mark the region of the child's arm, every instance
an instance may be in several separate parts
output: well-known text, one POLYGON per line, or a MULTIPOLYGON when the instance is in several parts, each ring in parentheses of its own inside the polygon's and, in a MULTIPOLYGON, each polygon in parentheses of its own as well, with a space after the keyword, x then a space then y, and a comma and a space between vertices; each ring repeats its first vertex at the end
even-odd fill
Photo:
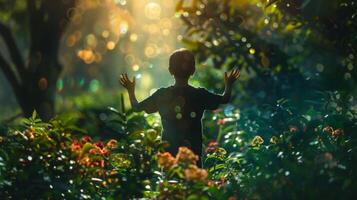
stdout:
POLYGON ((131 105, 132 108, 136 106, 138 103, 138 102, 135 95, 135 76, 131 82, 129 79, 126 73, 121 75, 119 80, 121 85, 125 88, 126 88, 128 92, 131 105))
POLYGON ((238 79, 240 75, 240 71, 237 69, 235 69, 230 73, 228 75, 226 71, 225 74, 224 81, 225 85, 225 89, 221 102, 222 103, 224 104, 229 102, 231 95, 233 83, 238 79))
POLYGON ((161 95, 160 89, 155 92, 155 93, 143 100, 144 101, 138 102, 138 101, 135 95, 135 78, 134 76, 132 81, 130 81, 127 75, 128 74, 122 74, 119 81, 122 86, 127 89, 129 96, 131 106, 134 112, 139 112, 144 111, 148 113, 158 112, 158 100, 161 95))

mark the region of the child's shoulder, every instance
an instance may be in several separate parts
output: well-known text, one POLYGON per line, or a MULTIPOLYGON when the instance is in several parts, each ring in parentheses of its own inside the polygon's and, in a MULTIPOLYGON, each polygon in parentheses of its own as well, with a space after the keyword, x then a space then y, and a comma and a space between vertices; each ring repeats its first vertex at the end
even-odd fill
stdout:
POLYGON ((174 93, 178 91, 187 91, 191 93, 204 93, 209 91, 206 88, 202 87, 195 87, 191 85, 190 85, 183 87, 176 87, 172 85, 168 86, 165 86, 157 89, 156 92, 161 94, 168 93, 174 93))

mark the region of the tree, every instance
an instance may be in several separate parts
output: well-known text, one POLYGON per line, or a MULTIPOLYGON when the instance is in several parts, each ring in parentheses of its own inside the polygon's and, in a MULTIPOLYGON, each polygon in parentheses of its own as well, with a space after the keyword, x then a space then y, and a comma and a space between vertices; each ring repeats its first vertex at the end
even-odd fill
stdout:
POLYGON ((255 0, 250 1, 242 0, 207 1, 209 0, 193 1, 191 5, 184 5, 185 0, 180 0, 177 6, 177 12, 181 13, 181 17, 187 29, 183 42, 194 51, 201 63, 206 63, 217 68, 231 68, 238 65, 246 74, 245 79, 240 81, 240 88, 243 88, 238 99, 251 106, 267 103, 273 103, 282 98, 287 98, 295 101, 296 105, 300 105, 308 99, 313 99, 316 91, 336 90, 348 93, 356 92, 355 82, 357 75, 355 54, 356 50, 356 11, 356 4, 346 0, 330 1, 315 0, 315 1, 278 0, 269 1, 255 0))
POLYGON ((35 110, 39 113, 40 117, 47 121, 54 115, 54 98, 56 83, 62 70, 62 67, 58 60, 58 52, 62 34, 64 33, 66 27, 69 22, 70 13, 70 9, 75 6, 75 0, 5 0, 0 3, 0 11, 1 15, 0 22, 0 35, 3 39, 9 56, 0 53, 0 67, 12 87, 17 100, 23 112, 23 115, 27 117, 35 110), (14 32, 28 39, 27 44, 28 53, 23 60, 23 52, 16 41, 14 32))

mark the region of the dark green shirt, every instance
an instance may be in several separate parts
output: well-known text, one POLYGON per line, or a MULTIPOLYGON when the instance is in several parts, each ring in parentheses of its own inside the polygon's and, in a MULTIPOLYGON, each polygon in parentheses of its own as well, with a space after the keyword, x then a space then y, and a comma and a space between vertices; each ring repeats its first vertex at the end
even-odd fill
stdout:
POLYGON ((203 115, 204 110, 212 110, 217 108, 221 102, 222 96, 210 92, 203 88, 196 88, 189 86, 172 86, 165 88, 160 88, 153 94, 138 104, 134 109, 136 111, 145 111, 148 113, 159 112, 162 122, 163 128, 162 139, 168 141, 171 145, 166 149, 174 155, 177 153, 178 147, 182 146, 186 146, 192 149, 197 154, 201 157, 202 145, 202 124, 201 120, 203 115))

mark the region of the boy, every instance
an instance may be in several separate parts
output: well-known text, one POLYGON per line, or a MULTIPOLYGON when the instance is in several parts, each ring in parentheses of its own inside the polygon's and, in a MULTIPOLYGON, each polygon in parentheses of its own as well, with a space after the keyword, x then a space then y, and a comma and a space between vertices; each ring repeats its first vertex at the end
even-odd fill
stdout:
POLYGON ((175 156, 180 146, 186 146, 199 156, 198 167, 202 166, 201 158, 202 148, 202 127, 201 120, 204 110, 214 110, 221 104, 225 104, 230 100, 232 85, 238 78, 240 74, 239 70, 235 69, 229 74, 225 73, 224 81, 225 85, 225 90, 223 95, 214 94, 203 88, 195 88, 189 85, 188 81, 195 71, 195 62, 194 55, 189 51, 185 49, 178 49, 170 56, 169 63, 169 71, 175 80, 175 84, 168 87, 159 89, 149 97, 139 103, 135 96, 135 76, 131 82, 126 74, 121 75, 120 80, 121 85, 127 89, 132 107, 134 111, 144 111, 148 113, 159 112, 162 122, 163 128, 162 139, 168 141, 170 145, 166 150, 175 156))

